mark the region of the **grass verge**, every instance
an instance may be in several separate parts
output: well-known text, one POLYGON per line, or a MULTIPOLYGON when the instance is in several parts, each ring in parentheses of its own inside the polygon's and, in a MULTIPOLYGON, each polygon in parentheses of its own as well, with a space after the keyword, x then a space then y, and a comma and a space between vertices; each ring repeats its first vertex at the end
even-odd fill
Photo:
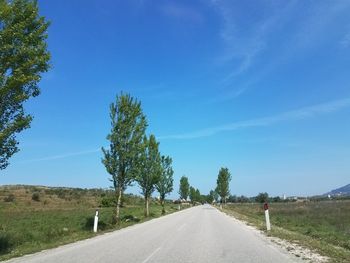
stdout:
MULTIPOLYGON (((52 193, 52 189, 46 190, 46 192, 41 189, 30 190, 21 188, 16 190, 9 189, 0 193, 5 197, 0 199, 0 260, 4 260, 32 253, 95 236, 96 234, 92 232, 95 210, 106 197, 105 191, 97 192, 98 193, 87 190, 77 195, 77 191, 70 189, 68 194, 52 193), (34 190, 40 194, 39 202, 32 199, 32 193, 34 190), (15 197, 8 200, 9 193, 15 197)), ((134 196, 128 196, 123 208, 121 208, 121 221, 119 225, 113 224, 114 207, 99 207, 99 217, 98 234, 120 229, 134 224, 139 223, 155 218, 160 217, 162 209, 158 202, 152 201, 150 209, 150 217, 144 217, 144 206, 141 198, 134 196)), ((177 205, 170 203, 166 203, 166 215, 177 211, 177 205)))
POLYGON ((325 201, 323 202, 289 203, 274 203, 270 205, 270 217, 272 228, 269 232, 265 232, 265 223, 264 212, 260 204, 231 204, 226 206, 223 211, 230 215, 249 224, 254 226, 263 231, 268 235, 278 237, 316 251, 321 255, 329 257, 331 262, 350 262, 350 201, 325 201))

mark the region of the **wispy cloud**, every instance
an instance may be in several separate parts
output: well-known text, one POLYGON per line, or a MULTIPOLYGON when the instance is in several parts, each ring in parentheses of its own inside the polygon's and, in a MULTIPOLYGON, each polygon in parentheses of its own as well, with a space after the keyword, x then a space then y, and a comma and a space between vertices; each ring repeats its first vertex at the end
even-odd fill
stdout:
POLYGON ((350 106, 350 98, 345 98, 347 99, 338 100, 316 105, 311 106, 291 111, 285 112, 272 116, 231 123, 229 124, 198 130, 193 132, 163 136, 158 138, 162 140, 169 139, 191 139, 212 136, 219 133, 227 131, 231 131, 239 129, 255 127, 259 127, 272 125, 279 122, 300 120, 310 118, 318 115, 335 112, 350 106))
MULTIPOLYGON (((291 1, 286 5, 277 8, 272 5, 267 8, 270 14, 246 26, 239 23, 236 18, 238 13, 236 10, 239 5, 238 3, 233 5, 232 1, 218 0, 212 1, 212 2, 218 11, 223 21, 220 34, 225 46, 225 52, 219 59, 224 63, 231 63, 237 61, 234 68, 223 80, 227 81, 234 77, 243 73, 249 69, 254 63, 254 61, 259 54, 264 51, 267 45, 269 35, 286 20, 295 4, 295 1, 291 1)), ((244 13, 248 10, 243 10, 244 13)))
POLYGON ((346 48, 350 47, 350 31, 348 32, 347 32, 342 40, 340 41, 340 45, 345 48, 346 48))
POLYGON ((188 5, 180 5, 179 3, 175 2, 168 2, 168 3, 162 6, 161 9, 162 13, 167 16, 185 21, 189 21, 195 23, 200 23, 203 21, 203 17, 200 12, 194 8, 188 5))
MULTIPOLYGON (((316 4, 302 1, 290 1, 287 5, 274 2, 263 2, 262 7, 266 9, 266 15, 249 22, 246 26, 236 19, 242 5, 232 1, 218 0, 212 0, 220 15, 223 21, 221 29, 221 37, 226 47, 224 52, 220 60, 222 65, 226 66, 226 74, 219 83, 220 88, 226 90, 225 95, 213 101, 220 101, 234 99, 254 87, 265 77, 282 64, 285 64, 297 56, 305 56, 305 52, 329 41, 335 41, 329 37, 339 21, 339 17, 348 22, 349 20, 346 16, 350 8, 350 1, 326 2, 321 2, 316 4), (268 52, 269 57, 264 57, 263 62, 258 59, 268 52), (284 33, 288 31, 288 35, 284 33), (254 67, 254 71, 250 70, 254 67), (247 81, 244 77, 248 77, 247 81), (286 36, 282 38, 279 36, 286 36)), ((350 46, 350 34, 345 34, 344 38, 340 41, 340 45, 346 47, 350 46)))
POLYGON ((81 151, 77 152, 65 153, 59 155, 55 155, 47 156, 39 158, 27 160, 26 160, 21 163, 29 163, 36 162, 53 160, 62 159, 70 157, 85 155, 99 152, 102 149, 93 149, 91 150, 81 151))

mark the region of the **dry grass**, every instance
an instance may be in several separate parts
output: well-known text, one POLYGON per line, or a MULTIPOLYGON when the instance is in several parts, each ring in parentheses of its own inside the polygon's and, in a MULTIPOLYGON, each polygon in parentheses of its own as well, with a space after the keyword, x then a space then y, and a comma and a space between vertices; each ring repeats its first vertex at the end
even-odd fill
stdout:
MULTIPOLYGON (((270 204, 270 217, 272 226, 272 230, 267 234, 282 238, 308 247, 316 250, 322 255, 330 257, 333 262, 349 262, 350 256, 350 200, 342 201, 329 201, 315 202, 293 203, 276 203, 270 204)), ((235 204, 229 205, 223 210, 226 212, 257 227, 265 231, 264 212, 261 205, 251 203, 249 204, 235 204)))

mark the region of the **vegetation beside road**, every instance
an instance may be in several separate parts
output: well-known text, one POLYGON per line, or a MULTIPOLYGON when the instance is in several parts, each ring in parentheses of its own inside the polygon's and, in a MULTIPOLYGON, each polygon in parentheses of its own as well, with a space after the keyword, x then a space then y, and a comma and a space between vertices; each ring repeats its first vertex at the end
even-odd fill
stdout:
MULTIPOLYGON (((279 237, 310 248, 331 259, 332 262, 348 262, 350 255, 350 200, 344 200, 341 201, 293 202, 271 204, 269 209, 272 228, 268 235, 279 237)), ((264 211, 261 204, 255 203, 238 203, 226 205, 222 210, 226 213, 255 226, 261 230, 265 230, 265 224, 264 211)))
MULTIPOLYGON (((144 199, 138 196, 127 194, 123 196, 123 203, 120 216, 121 220, 119 225, 115 225, 113 221, 114 217, 115 204, 114 191, 98 189, 81 189, 26 186, 13 186, 9 187, 0 187, 0 260, 7 259, 73 242, 79 240, 91 237, 95 235, 92 231, 95 209, 99 208, 99 232, 101 233, 122 228, 154 218, 161 216, 162 212, 162 207, 158 201, 154 199, 151 200, 150 215, 147 219, 144 215, 144 199)), ((165 205, 166 215, 176 211, 178 206, 166 200, 165 205)))

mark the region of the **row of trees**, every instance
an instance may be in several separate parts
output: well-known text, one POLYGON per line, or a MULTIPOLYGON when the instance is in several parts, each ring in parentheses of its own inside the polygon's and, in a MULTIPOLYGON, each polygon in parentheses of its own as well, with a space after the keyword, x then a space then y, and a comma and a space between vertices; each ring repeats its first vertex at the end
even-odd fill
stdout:
POLYGON ((193 204, 197 202, 198 202, 202 203, 206 201, 206 196, 202 195, 201 195, 200 191, 192 186, 190 186, 188 179, 186 176, 182 176, 180 180, 179 193, 181 201, 182 200, 186 200, 189 198, 190 200, 193 204))
POLYGON ((133 182, 137 182, 141 189, 145 202, 145 216, 149 216, 149 205, 151 196, 155 189, 159 192, 161 203, 163 207, 161 212, 165 213, 164 202, 166 195, 173 190, 173 178, 172 159, 168 156, 161 156, 159 150, 159 144, 153 134, 146 136, 147 121, 141 107, 141 103, 136 99, 127 94, 121 94, 116 97, 116 102, 110 105, 111 130, 107 137, 110 145, 108 149, 102 148, 104 157, 101 162, 105 165, 107 172, 112 176, 111 180, 113 184, 116 195, 116 201, 115 221, 119 223, 120 217, 120 213, 121 199, 124 192, 133 182))
POLYGON ((230 195, 230 191, 229 186, 231 179, 232 178, 228 168, 221 168, 218 175, 217 180, 217 185, 215 189, 210 191, 208 195, 202 195, 199 190, 189 184, 188 178, 186 176, 182 176, 180 180, 179 195, 181 200, 187 200, 188 196, 192 203, 200 202, 201 203, 208 202, 206 203, 211 203, 214 201, 218 202, 220 197, 220 202, 226 203, 227 199, 230 195))

